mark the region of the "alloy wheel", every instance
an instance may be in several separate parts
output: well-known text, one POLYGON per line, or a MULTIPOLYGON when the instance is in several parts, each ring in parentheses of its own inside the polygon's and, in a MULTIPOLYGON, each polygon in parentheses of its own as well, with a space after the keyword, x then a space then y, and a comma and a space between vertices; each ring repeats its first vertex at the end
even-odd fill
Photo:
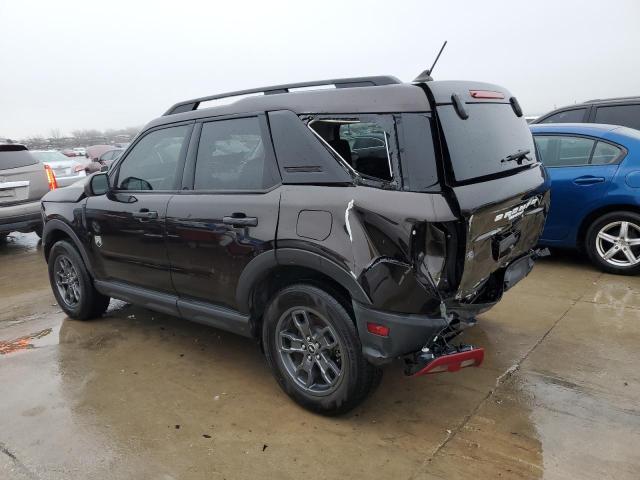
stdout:
POLYGON ((280 318, 276 327, 276 345, 281 360, 288 374, 302 390, 315 395, 326 395, 334 391, 339 385, 343 377, 343 370, 342 345, 334 329, 321 313, 306 307, 298 307, 285 312, 280 318))
POLYGON ((601 228, 596 237, 596 249, 599 256, 606 262, 617 267, 631 267, 640 263, 640 227, 634 223, 626 221, 616 221, 608 224, 601 228))
POLYGON ((65 255, 60 255, 55 259, 54 272, 55 283, 61 297, 65 303, 67 307, 74 308, 81 302, 81 291, 79 275, 70 258, 65 255))

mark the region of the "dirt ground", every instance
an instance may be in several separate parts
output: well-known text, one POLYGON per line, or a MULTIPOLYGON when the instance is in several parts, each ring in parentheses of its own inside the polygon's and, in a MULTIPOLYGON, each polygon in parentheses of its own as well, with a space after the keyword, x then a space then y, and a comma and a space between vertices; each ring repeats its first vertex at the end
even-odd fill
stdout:
POLYGON ((113 301, 105 318, 84 322, 69 320, 55 303, 36 235, 14 235, 0 247, 0 479, 238 479, 249 478, 306 479, 358 478, 379 479, 535 478, 566 479, 638 479, 640 472, 640 279, 602 274, 578 257, 559 254, 540 262, 527 279, 509 292, 497 307, 481 316, 477 326, 465 333, 465 341, 486 347, 486 362, 479 368, 413 379, 404 377, 399 364, 387 368, 380 388, 360 407, 346 416, 330 419, 307 413, 287 398, 273 380, 257 345, 248 339, 113 301))

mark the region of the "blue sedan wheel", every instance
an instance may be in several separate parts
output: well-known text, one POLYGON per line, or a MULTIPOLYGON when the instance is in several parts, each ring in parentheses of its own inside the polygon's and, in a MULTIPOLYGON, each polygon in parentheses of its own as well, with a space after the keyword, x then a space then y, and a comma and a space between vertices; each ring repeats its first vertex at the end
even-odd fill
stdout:
POLYGON ((612 212, 601 217, 592 224, 587 233, 586 244, 586 250, 593 263, 606 272, 626 275, 640 273, 640 215, 633 212, 612 212))

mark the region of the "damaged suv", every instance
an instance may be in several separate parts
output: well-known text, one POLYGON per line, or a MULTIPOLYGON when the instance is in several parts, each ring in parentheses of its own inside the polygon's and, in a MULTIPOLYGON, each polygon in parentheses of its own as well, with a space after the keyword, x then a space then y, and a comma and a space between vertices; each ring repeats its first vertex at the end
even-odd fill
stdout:
POLYGON ((380 76, 291 84, 211 96, 178 103, 149 124, 107 172, 94 174, 85 183, 49 193, 41 202, 45 221, 43 245, 53 291, 62 309, 75 320, 101 316, 112 297, 259 340, 278 383, 288 395, 307 408, 326 414, 344 413, 362 401, 380 382, 382 365, 402 358, 407 375, 456 370, 482 362, 483 348, 452 344, 452 339, 478 315, 497 303, 505 291, 528 274, 538 253, 534 249, 545 222, 549 202, 548 182, 517 100, 504 88, 484 83, 431 80, 407 84, 393 77, 380 76))

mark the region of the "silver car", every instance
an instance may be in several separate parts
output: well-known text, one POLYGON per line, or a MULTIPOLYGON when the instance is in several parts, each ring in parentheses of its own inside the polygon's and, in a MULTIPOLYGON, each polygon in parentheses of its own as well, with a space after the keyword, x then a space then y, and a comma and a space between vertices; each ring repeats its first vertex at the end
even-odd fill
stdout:
POLYGON ((73 158, 67 157, 59 151, 51 150, 32 150, 31 152, 39 161, 45 165, 49 165, 52 169, 56 179, 58 187, 65 187, 77 181, 86 176, 86 167, 88 162, 82 162, 73 158))
POLYGON ((55 187, 55 178, 52 171, 41 164, 36 157, 31 154, 24 145, 12 144, 0 144, 0 240, 13 231, 28 232, 34 231, 40 236, 42 232, 42 221, 40 201, 41 197, 51 189, 55 187))

